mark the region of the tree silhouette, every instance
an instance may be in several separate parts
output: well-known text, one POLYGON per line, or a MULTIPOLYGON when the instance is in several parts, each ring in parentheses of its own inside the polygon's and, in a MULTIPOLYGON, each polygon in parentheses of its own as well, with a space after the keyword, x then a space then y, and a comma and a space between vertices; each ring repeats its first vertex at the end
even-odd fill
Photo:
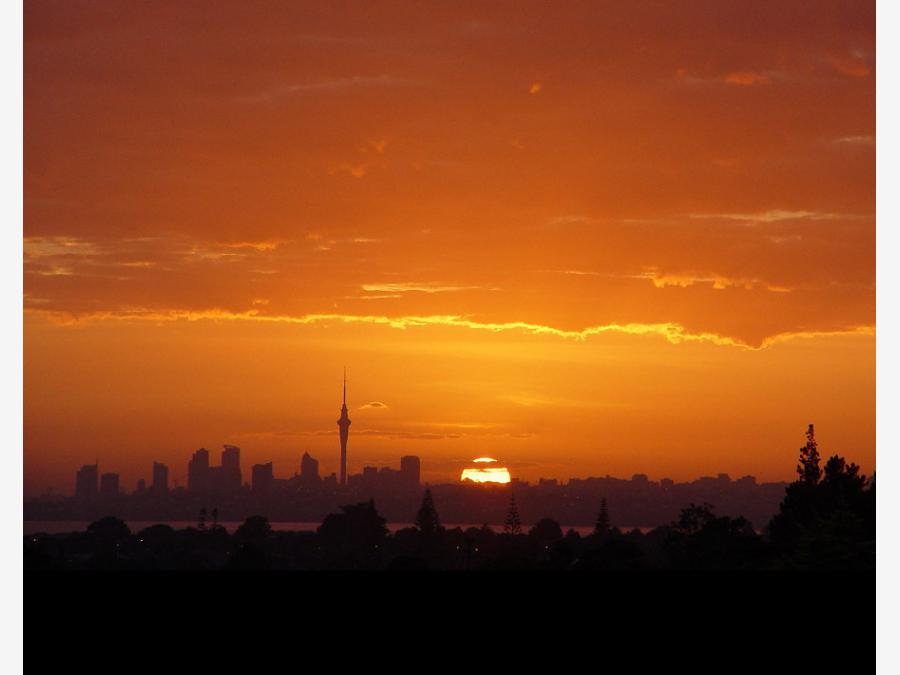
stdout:
POLYGON ((821 470, 819 466, 819 454, 814 433, 814 424, 809 424, 808 429, 806 433, 807 441, 806 445, 800 449, 800 456, 798 465, 796 470, 802 482, 812 485, 817 484, 821 477, 821 470))
POLYGON ((539 546, 546 547, 563 539, 563 533, 560 524, 555 520, 548 518, 543 518, 534 525, 529 532, 529 536, 535 539, 539 546))
POLYGON ((671 525, 672 530, 681 534, 690 535, 696 534, 703 530, 704 527, 715 519, 712 505, 708 503, 697 505, 692 503, 680 512, 679 519, 671 525))
POLYGON ((609 533, 610 528, 610 524, 607 505, 607 501, 605 497, 602 497, 600 503, 600 509, 595 526, 594 533, 599 536, 604 536, 609 533))
MULTIPOLYGON (((228 568, 243 570, 260 570, 268 567, 269 561, 266 551, 266 542, 272 531, 268 519, 262 516, 256 515, 247 518, 243 524, 237 528, 232 538, 232 542, 236 545, 231 553, 228 564, 228 568)), ((213 528, 211 535, 216 534, 217 530, 213 528)))
POLYGON ((433 500, 432 494, 430 489, 426 488, 421 505, 416 517, 415 524, 422 534, 427 535, 432 535, 438 532, 441 528, 440 520, 433 500))
POLYGON ((124 521, 114 517, 107 516, 89 525, 86 532, 87 538, 91 543, 93 551, 92 566, 98 569, 111 569, 119 567, 119 554, 127 544, 131 534, 130 530, 124 521))
POLYGON ((108 516, 90 524, 87 528, 87 534, 96 541, 107 546, 114 546, 123 543, 131 534, 130 529, 124 521, 114 517, 108 516))
POLYGON ((757 567, 762 564, 766 551, 763 543, 745 518, 716 517, 712 505, 705 503, 701 505, 691 504, 682 510, 678 519, 672 525, 664 545, 672 567, 678 569, 736 569, 757 567))
POLYGON ((328 554, 344 557, 344 561, 339 564, 372 566, 379 556, 388 534, 385 520, 377 511, 373 500, 356 504, 341 506, 342 513, 328 515, 317 530, 317 539, 328 554))
POLYGON ((504 526, 504 533, 517 535, 522 532, 521 523, 514 494, 512 494, 509 507, 504 526))
POLYGON ((874 484, 870 482, 867 487, 866 478, 859 473, 859 466, 853 463, 848 464, 842 456, 833 455, 826 463, 822 480, 812 480, 818 470, 818 451, 804 453, 809 445, 801 451, 801 462, 812 454, 816 461, 815 470, 803 475, 787 488, 778 512, 768 524, 768 533, 783 565, 790 567, 820 569, 873 568, 874 564, 875 538, 875 497, 874 484))
POLYGON ((254 515, 247 518, 243 524, 236 530, 234 536, 235 540, 241 543, 257 546, 262 546, 266 539, 272 532, 271 526, 267 518, 258 515, 254 515))

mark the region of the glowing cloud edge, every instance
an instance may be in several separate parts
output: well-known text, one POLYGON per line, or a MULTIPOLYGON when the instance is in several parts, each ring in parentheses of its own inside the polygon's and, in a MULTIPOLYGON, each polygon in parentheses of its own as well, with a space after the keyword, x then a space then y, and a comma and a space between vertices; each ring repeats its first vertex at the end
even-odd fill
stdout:
POLYGON ((552 336, 575 341, 585 341, 589 337, 606 333, 617 333, 633 335, 658 335, 673 344, 697 342, 734 347, 750 351, 759 351, 774 345, 795 339, 847 335, 875 336, 875 326, 863 325, 837 330, 805 331, 780 333, 763 339, 758 346, 737 339, 708 332, 691 332, 682 325, 672 322, 646 324, 638 323, 597 325, 578 330, 567 330, 545 325, 518 321, 499 323, 473 321, 458 315, 437 315, 392 317, 372 315, 313 314, 299 316, 262 314, 256 310, 238 312, 216 309, 194 311, 190 310, 170 310, 164 311, 140 309, 88 313, 77 315, 61 311, 26 308, 24 313, 42 317, 60 325, 81 325, 103 321, 133 322, 138 321, 163 322, 188 321, 247 321, 307 325, 332 322, 382 325, 401 330, 419 327, 439 326, 465 328, 495 333, 513 331, 534 335, 552 336))

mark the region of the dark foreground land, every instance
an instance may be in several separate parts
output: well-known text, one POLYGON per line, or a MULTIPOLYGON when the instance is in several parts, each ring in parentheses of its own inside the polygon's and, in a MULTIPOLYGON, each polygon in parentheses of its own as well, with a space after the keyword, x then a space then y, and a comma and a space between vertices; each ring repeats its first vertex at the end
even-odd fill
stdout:
POLYGON ((510 504, 502 533, 488 527, 443 529, 431 491, 426 491, 414 526, 390 534, 373 500, 343 506, 341 512, 328 515, 316 532, 274 532, 265 516, 251 516, 231 535, 221 526, 204 522, 178 531, 166 525, 155 525, 134 533, 119 519, 107 517, 90 524, 86 532, 54 535, 41 534, 25 537, 24 562, 26 570, 574 570, 872 570, 875 565, 875 482, 859 474, 859 468, 834 455, 820 471, 815 447, 802 449, 797 481, 787 487, 778 512, 760 534, 742 517, 717 516, 711 504, 685 506, 676 521, 643 534, 637 529, 624 533, 610 523, 605 504, 601 503, 594 533, 584 537, 572 530, 565 533, 554 519, 544 518, 528 529, 522 528, 514 499, 510 504))

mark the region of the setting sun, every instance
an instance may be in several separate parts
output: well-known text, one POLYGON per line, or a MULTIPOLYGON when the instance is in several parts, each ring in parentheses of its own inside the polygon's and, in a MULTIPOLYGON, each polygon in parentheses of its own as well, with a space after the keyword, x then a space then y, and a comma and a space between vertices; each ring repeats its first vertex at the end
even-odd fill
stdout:
MULTIPOLYGON (((492 466, 479 466, 477 467, 464 469, 459 480, 463 481, 468 480, 479 483, 509 483, 511 479, 509 471, 506 467, 492 466)), ((495 464, 498 460, 491 458, 484 457, 473 460, 473 463, 480 464, 495 464)))

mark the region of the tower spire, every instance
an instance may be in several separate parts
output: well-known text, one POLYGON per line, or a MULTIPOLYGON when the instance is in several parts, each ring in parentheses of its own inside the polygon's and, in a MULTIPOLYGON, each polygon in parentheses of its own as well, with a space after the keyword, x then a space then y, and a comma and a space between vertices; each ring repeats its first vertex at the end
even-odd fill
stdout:
POLYGON ((347 444, 349 433, 349 429, 351 422, 348 415, 348 411, 346 403, 346 366, 344 367, 343 390, 343 401, 340 418, 337 422, 339 428, 340 444, 340 485, 345 485, 347 477, 347 444))

